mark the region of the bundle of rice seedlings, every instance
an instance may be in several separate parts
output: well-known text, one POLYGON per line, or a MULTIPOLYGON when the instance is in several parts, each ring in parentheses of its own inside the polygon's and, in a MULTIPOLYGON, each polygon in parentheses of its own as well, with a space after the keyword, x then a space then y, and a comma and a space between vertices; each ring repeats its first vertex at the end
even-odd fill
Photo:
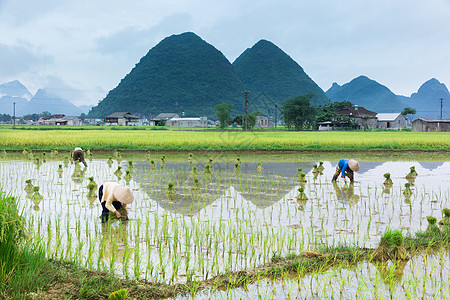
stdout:
POLYGON ((299 193, 296 198, 301 201, 304 200, 308 200, 308 198, 306 194, 304 192, 304 187, 300 187, 299 189, 298 187, 298 191, 299 193))
POLYGON ((132 178, 132 176, 130 170, 126 170, 126 173, 124 177, 123 178, 128 186, 128 184, 129 184, 132 178))
POLYGON ((87 197, 89 198, 96 197, 96 190, 98 186, 95 182, 93 177, 92 176, 88 178, 89 180, 89 182, 87 186, 85 187, 88 189, 88 193, 87 197))
POLYGON ((411 188, 410 190, 411 183, 407 182, 409 183, 405 183, 405 188, 403 192, 403 194, 406 196, 404 197, 409 197, 407 198, 411 197, 412 193, 411 188))
POLYGON ((324 168, 322 160, 321 162, 320 160, 319 165, 317 168, 321 174, 323 172, 325 168, 324 168))
POLYGON ((418 174, 415 169, 415 166, 411 166, 413 167, 410 167, 410 171, 406 176, 407 180, 409 177, 409 179, 413 179, 413 178, 417 177, 418 174))
POLYGON ((437 218, 431 216, 427 216, 428 225, 425 231, 425 235, 429 238, 431 238, 434 240, 440 240, 442 236, 442 233, 438 225, 437 224, 437 218))
POLYGON ((314 164, 313 167, 312 173, 315 174, 321 173, 320 172, 318 169, 318 168, 317 164, 314 164))
POLYGON ((390 259, 392 261, 401 260, 405 260, 409 259, 409 258, 403 245, 404 241, 404 238, 400 230, 394 230, 390 228, 386 228, 385 232, 381 238, 378 248, 374 252, 372 256, 372 260, 384 262, 390 259))
POLYGON ((27 194, 29 194, 33 193, 33 187, 34 187, 32 183, 32 179, 28 179, 24 182, 26 182, 26 185, 24 189, 25 190, 27 194))
POLYGON ((439 222, 439 225, 447 226, 450 225, 450 209, 446 208, 445 208, 442 210, 443 216, 444 214, 443 219, 442 218, 439 222))
POLYGON ((206 164, 204 167, 204 174, 210 174, 208 175, 212 174, 211 167, 209 164, 206 164))
POLYGON ((239 174, 240 170, 240 165, 237 161, 235 164, 235 166, 233 170, 236 176, 239 174))
POLYGON ((297 174, 298 182, 301 184, 305 184, 307 181, 305 173, 304 173, 300 171, 298 175, 297 174))
POLYGON ((260 173, 261 173, 263 169, 262 164, 263 163, 259 162, 257 168, 257 172, 260 173))
POLYGON ((34 186, 33 189, 34 192, 32 196, 31 195, 31 199, 35 205, 37 207, 43 199, 43 197, 39 192, 39 186, 34 186))
POLYGON ((150 166, 153 171, 156 167, 155 161, 153 160, 150 161, 150 166))
POLYGON ((123 205, 122 207, 117 210, 121 215, 122 216, 118 219, 115 213, 111 212, 109 212, 109 216, 108 221, 113 222, 119 220, 120 220, 123 222, 128 220, 128 213, 126 207, 126 205, 123 205))
POLYGON ((132 171, 134 168, 133 162, 134 161, 130 160, 128 162, 128 170, 132 171))
POLYGON ((193 180, 197 179, 199 174, 198 175, 197 167, 195 166, 193 166, 190 172, 190 176, 193 180))
POLYGON ((393 185, 393 182, 391 178, 391 174, 389 173, 385 173, 383 176, 385 177, 385 181, 383 183, 384 186, 389 187, 393 185))
POLYGON ((114 171, 114 175, 115 175, 119 177, 124 173, 121 171, 121 166, 118 166, 115 172, 114 171))
POLYGON ((196 178, 193 180, 193 184, 191 189, 193 190, 191 191, 200 191, 201 188, 200 185, 198 178, 196 178))

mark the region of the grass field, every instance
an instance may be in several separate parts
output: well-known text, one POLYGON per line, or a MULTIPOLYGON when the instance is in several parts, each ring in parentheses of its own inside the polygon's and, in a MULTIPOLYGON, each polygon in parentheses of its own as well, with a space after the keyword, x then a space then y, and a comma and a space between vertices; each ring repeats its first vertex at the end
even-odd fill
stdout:
POLYGON ((62 150, 69 150, 76 146, 92 150, 155 150, 178 151, 238 151, 255 150, 268 151, 291 150, 338 151, 364 151, 379 150, 383 151, 398 150, 412 150, 443 151, 450 150, 450 133, 434 132, 429 133, 421 132, 397 131, 332 131, 328 132, 306 131, 296 132, 292 131, 253 131, 249 132, 235 131, 211 131, 149 130, 83 130, 56 130, 52 129, 38 130, 15 129, 0 127, 0 149, 9 150, 22 150, 26 147, 33 150, 50 150, 56 148, 62 150))

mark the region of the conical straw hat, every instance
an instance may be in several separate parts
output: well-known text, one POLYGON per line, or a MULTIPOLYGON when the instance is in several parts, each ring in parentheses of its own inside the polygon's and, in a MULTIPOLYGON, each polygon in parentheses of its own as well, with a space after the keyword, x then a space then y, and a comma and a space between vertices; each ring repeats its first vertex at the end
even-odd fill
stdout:
POLYGON ((354 159, 350 159, 348 164, 350 169, 355 172, 356 172, 360 170, 360 166, 358 162, 355 160, 354 159))
POLYGON ((129 204, 133 202, 134 200, 134 196, 130 189, 129 188, 124 186, 118 185, 119 186, 114 187, 113 194, 114 198, 118 201, 124 204, 129 204))

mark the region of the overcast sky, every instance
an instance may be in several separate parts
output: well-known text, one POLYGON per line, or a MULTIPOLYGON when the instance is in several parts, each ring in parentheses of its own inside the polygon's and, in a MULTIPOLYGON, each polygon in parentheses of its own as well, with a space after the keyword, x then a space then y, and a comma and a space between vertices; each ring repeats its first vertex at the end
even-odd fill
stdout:
POLYGON ((419 88, 427 79, 434 78, 450 86, 450 0, 319 0, 315 1, 297 0, 133 0, 127 1, 119 0, 0 0, 0 83, 18 79, 34 94, 38 88, 57 87, 66 90, 74 88, 84 91, 71 100, 75 105, 96 104, 128 74, 141 57, 165 37, 191 30, 219 50, 232 62, 247 48, 251 47, 260 39, 270 40, 293 58, 325 92, 335 82, 341 85, 360 75, 365 75, 390 88, 394 93, 408 96, 419 88))

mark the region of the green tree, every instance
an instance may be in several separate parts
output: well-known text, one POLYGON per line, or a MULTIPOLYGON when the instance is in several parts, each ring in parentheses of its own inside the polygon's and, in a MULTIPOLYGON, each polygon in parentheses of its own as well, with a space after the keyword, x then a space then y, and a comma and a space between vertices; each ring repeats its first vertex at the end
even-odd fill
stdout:
POLYGON ((329 121, 333 122, 336 118, 338 114, 336 113, 346 107, 353 106, 352 102, 346 101, 342 101, 340 102, 333 102, 325 105, 321 105, 317 107, 317 112, 316 121, 319 122, 324 122, 329 121))
POLYGON ((406 118, 408 119, 407 115, 412 115, 416 114, 416 109, 409 107, 405 107, 401 113, 406 118))
POLYGON ((231 104, 226 103, 223 103, 216 105, 214 111, 220 123, 219 127, 223 129, 223 128, 227 127, 230 121, 230 114, 233 107, 233 105, 231 104))
POLYGON ((305 126, 309 126, 313 124, 315 120, 316 109, 310 104, 316 96, 310 93, 308 94, 285 100, 281 104, 281 112, 284 122, 288 129, 301 130, 305 126))
MULTIPOLYGON (((256 124, 256 117, 259 112, 253 112, 250 114, 248 114, 247 119, 248 117, 247 129, 249 129, 249 130, 254 128, 256 124)), ((231 123, 235 123, 238 125, 243 126, 245 117, 244 115, 236 115, 231 121, 231 123)), ((244 127, 243 128, 244 130, 244 127)))

